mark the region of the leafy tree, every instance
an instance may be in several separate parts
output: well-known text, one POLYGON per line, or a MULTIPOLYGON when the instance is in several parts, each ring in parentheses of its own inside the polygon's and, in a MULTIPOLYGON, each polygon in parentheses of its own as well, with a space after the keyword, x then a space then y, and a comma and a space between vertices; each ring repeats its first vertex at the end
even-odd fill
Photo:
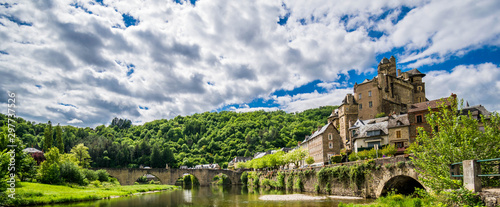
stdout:
POLYGON ((44 134, 44 144, 43 144, 45 151, 48 151, 52 146, 53 141, 53 137, 52 126, 50 121, 48 121, 48 125, 45 129, 44 134))
POLYGON ((90 165, 90 156, 88 152, 88 147, 87 147, 82 143, 81 143, 71 149, 71 153, 77 158, 78 164, 80 166, 85 167, 89 167, 90 165))
POLYGON ((56 145, 58 149, 59 147, 60 153, 64 153, 64 145, 62 137, 62 129, 60 125, 59 124, 55 127, 56 135, 56 142, 57 144, 56 145))
POLYGON ((416 170, 423 175, 422 178, 423 183, 433 189, 438 191, 451 188, 458 188, 461 183, 450 178, 449 171, 449 165, 453 163, 465 160, 497 158, 500 151, 500 116, 496 113, 490 116, 490 120, 485 120, 485 117, 481 117, 481 121, 484 125, 484 132, 479 129, 479 121, 473 118, 471 114, 465 115, 460 115, 456 99, 449 98, 447 102, 451 104, 448 106, 444 100, 440 104, 439 111, 428 110, 431 112, 425 118, 430 125, 432 130, 432 135, 421 128, 418 129, 417 143, 412 144, 408 151, 414 154, 413 163, 417 166, 416 170))
POLYGON ((150 161, 151 167, 155 168, 159 168, 164 167, 164 161, 161 157, 160 151, 159 150, 157 146, 155 145, 153 148, 152 153, 150 159, 150 161))
POLYGON ((60 155, 59 153, 59 149, 55 147, 51 147, 47 153, 45 153, 46 160, 41 164, 39 172, 39 179, 42 183, 53 184, 57 184, 62 182, 61 175, 60 177, 59 160, 60 155))
POLYGON ((312 156, 308 156, 310 157, 307 157, 306 162, 309 166, 310 165, 314 163, 314 158, 312 156))

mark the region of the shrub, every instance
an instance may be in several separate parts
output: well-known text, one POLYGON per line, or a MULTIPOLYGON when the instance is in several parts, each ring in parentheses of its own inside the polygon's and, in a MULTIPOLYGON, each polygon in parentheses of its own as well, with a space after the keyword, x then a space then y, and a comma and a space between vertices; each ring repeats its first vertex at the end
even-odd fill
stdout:
POLYGON ((331 192, 330 182, 327 182, 325 186, 325 192, 328 194, 332 193, 331 192))
POLYGON ((191 176, 189 175, 185 175, 183 179, 184 185, 192 185, 192 183, 191 176))
POLYGON ((98 176, 96 172, 92 170, 86 169, 81 169, 81 171, 85 177, 86 178, 90 181, 94 181, 98 179, 98 176))
POLYGON ((270 180, 266 178, 262 180, 261 186, 265 187, 268 186, 266 187, 271 187, 270 180))
POLYGON ((297 190, 302 191, 304 190, 304 187, 302 181, 300 177, 298 177, 295 181, 295 186, 293 187, 297 190))
POLYGON ((284 188, 285 186, 284 173, 280 172, 278 172, 277 178, 277 182, 276 187, 280 189, 284 188))
POLYGON ((340 163, 342 160, 342 156, 340 155, 335 155, 337 156, 332 156, 331 155, 330 160, 332 164, 335 163, 340 163))
POLYGON ((58 184, 62 182, 60 174, 60 169, 57 163, 54 163, 50 165, 42 165, 42 167, 40 170, 40 175, 39 179, 42 183, 51 184, 58 184))
POLYGON ((102 186, 102 183, 98 180, 94 180, 96 181, 93 181, 90 183, 96 187, 98 187, 102 186))
POLYGON ((292 175, 288 175, 287 180, 287 187, 288 189, 292 189, 293 187, 293 176, 292 175))
POLYGON ((247 185, 248 183, 248 174, 245 170, 245 172, 243 172, 240 178, 243 184, 243 185, 247 185))
POLYGON ((354 152, 350 154, 349 155, 348 157, 349 161, 354 161, 359 160, 359 156, 358 158, 357 153, 354 153, 354 152))
POLYGON ((85 177, 84 175, 76 163, 70 161, 66 161, 60 165, 60 172, 61 178, 62 178, 67 182, 73 183, 77 183, 81 185, 83 185, 83 179, 85 179, 85 177))
POLYGON ((484 204, 481 199, 479 195, 468 190, 463 187, 459 188, 461 189, 450 191, 452 192, 447 193, 448 195, 448 203, 451 205, 458 203, 465 206, 484 206, 484 204))
POLYGON ((253 186, 255 187, 259 187, 259 176, 257 175, 256 174, 253 178, 253 186))
POLYGON ((396 146, 392 144, 387 144, 389 145, 384 146, 381 151, 382 155, 389 156, 393 156, 397 151, 396 146))
POLYGON ((320 191, 320 187, 317 182, 314 187, 315 188, 315 192, 319 193, 320 191))
POLYGON ((146 176, 142 176, 138 178, 137 182, 142 183, 147 183, 147 177, 146 176))
POLYGON ((98 180, 102 182, 107 182, 109 179, 109 175, 106 170, 100 169, 102 170, 98 170, 96 171, 98 178, 98 180))
POLYGON ((400 161, 397 163, 397 167, 399 168, 403 168, 405 166, 405 162, 404 161, 400 161))

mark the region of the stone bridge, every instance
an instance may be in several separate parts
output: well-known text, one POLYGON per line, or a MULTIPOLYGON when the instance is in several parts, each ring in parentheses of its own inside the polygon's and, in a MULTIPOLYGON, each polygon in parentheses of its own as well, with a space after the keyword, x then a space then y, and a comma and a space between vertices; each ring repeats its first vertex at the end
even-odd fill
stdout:
POLYGON ((212 180, 216 175, 223 174, 227 175, 230 180, 232 184, 241 184, 240 179, 242 172, 233 171, 229 170, 213 169, 172 169, 154 168, 150 169, 128 168, 98 168, 101 169, 105 169, 111 176, 115 178, 123 185, 132 185, 136 182, 138 178, 146 174, 150 174, 155 176, 163 184, 167 184, 174 185, 176 181, 180 178, 185 174, 190 174, 196 177, 201 185, 209 185, 212 181, 212 180))
MULTIPOLYGON (((330 194, 335 195, 369 197, 374 198, 386 195, 389 192, 393 189, 397 190, 398 193, 407 194, 413 193, 414 189, 417 188, 428 190, 421 182, 419 178, 420 175, 416 171, 408 158, 403 156, 397 156, 399 157, 375 159, 375 168, 364 177, 364 181, 358 185, 353 185, 349 181, 349 177, 340 179, 334 179, 324 183, 319 183, 317 176, 317 174, 323 167, 308 169, 293 170, 293 174, 289 171, 281 171, 285 173, 285 183, 289 176, 293 176, 294 185, 299 175, 300 176, 304 187, 304 191, 311 192, 315 192, 315 186, 318 185, 321 193, 327 194, 327 183, 329 183, 330 189, 330 194), (304 175, 309 170, 314 170, 314 172, 308 175, 304 175)), ((262 170, 260 180, 266 179, 276 180, 277 173, 275 171, 270 177, 268 172, 262 170)), ((341 165, 347 166, 354 165, 360 165, 365 161, 358 161, 356 162, 351 162, 338 164, 326 167, 333 167, 341 165)), ((253 179, 249 177, 249 184, 253 179)))

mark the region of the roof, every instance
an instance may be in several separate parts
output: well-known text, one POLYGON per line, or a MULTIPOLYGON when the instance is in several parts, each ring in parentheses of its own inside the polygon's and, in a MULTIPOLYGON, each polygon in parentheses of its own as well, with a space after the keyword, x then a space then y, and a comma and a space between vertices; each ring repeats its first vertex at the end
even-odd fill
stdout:
POLYGON ((375 135, 378 136, 382 136, 388 134, 388 117, 381 117, 383 118, 372 119, 363 121, 359 120, 355 123, 358 123, 358 126, 350 128, 357 128, 358 130, 356 134, 353 138, 373 137, 374 136, 367 136, 367 132, 372 131, 380 130, 382 133, 379 135, 375 135))
POLYGON ((422 76, 422 77, 426 75, 422 73, 417 69, 416 68, 414 69, 413 69, 409 71, 405 72, 407 73, 411 76, 409 77, 416 76, 422 76))
POLYGON ((466 107, 462 109, 461 115, 468 115, 469 111, 471 112, 472 116, 479 118, 479 115, 483 115, 484 117, 484 118, 488 119, 489 118, 491 114, 484 106, 480 105, 476 105, 474 106, 466 107))
POLYGON ((446 105, 451 105, 451 104, 447 99, 448 97, 444 98, 443 98, 430 101, 413 104, 410 105, 408 112, 409 113, 428 110, 429 106, 432 109, 437 108, 444 100, 446 105))
POLYGON ((232 161, 231 159, 230 163, 244 162, 248 161, 252 159, 252 157, 248 157, 239 156, 235 157, 232 161))
POLYGON ((27 153, 34 153, 43 152, 35 148, 26 148, 22 150, 27 153))
POLYGON ((358 128, 365 125, 370 124, 378 123, 386 121, 390 118, 388 117, 379 117, 381 118, 376 118, 372 119, 362 120, 358 119, 353 126, 348 129, 351 129, 358 128))
POLYGON ((385 57, 381 60, 380 64, 384 64, 389 63, 389 60, 385 57))
POLYGON ((328 123, 322 127, 318 130, 314 132, 311 136, 306 136, 306 137, 302 143, 307 142, 307 141, 316 137, 324 133, 330 124, 331 125, 333 126, 333 123, 328 123))
POLYGON ((388 128, 398 127, 402 126, 406 126, 410 125, 407 113, 402 115, 393 115, 389 116, 388 124, 388 128))

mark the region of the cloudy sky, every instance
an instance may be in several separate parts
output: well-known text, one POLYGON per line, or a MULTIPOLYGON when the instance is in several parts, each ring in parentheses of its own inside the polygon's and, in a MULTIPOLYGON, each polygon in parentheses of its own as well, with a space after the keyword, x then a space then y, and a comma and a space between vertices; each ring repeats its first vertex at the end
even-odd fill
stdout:
POLYGON ((106 0, 74 1, 69 0, 23 1, 1 0, 0 8, 0 102, 4 103, 2 113, 7 113, 7 90, 17 93, 17 115, 29 120, 93 127, 102 124, 109 124, 113 117, 127 118, 138 124, 158 119, 211 111, 283 110, 294 112, 325 105, 338 105, 346 93, 352 93, 353 84, 376 76, 376 66, 383 57, 396 56, 397 66, 404 71, 416 68, 427 74, 425 78, 428 99, 447 97, 453 92, 473 105, 481 104, 491 111, 500 111, 500 0, 466 1, 388 1, 384 0, 334 1, 257 0, 243 1, 202 0, 180 1, 147 0, 127 1, 106 0))

